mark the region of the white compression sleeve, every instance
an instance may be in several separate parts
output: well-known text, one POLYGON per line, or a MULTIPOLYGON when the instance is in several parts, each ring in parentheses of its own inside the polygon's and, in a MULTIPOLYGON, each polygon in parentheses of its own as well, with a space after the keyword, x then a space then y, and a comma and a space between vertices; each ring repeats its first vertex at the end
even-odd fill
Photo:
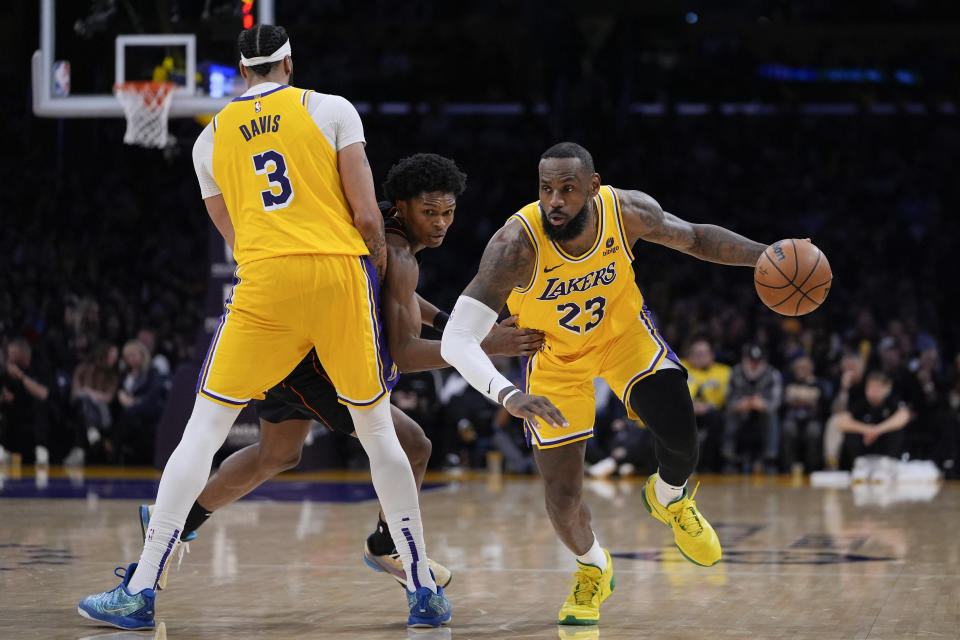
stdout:
POLYGON ((407 575, 412 577, 407 586, 410 592, 425 586, 436 592, 436 587, 427 559, 416 484, 409 461, 398 440, 390 411, 390 402, 388 396, 372 408, 362 409, 348 406, 358 437, 369 459, 372 480, 393 540, 407 575))
POLYGON ((159 485, 155 508, 149 523, 147 538, 136 570, 128 585, 130 593, 136 593, 145 588, 155 588, 164 564, 169 561, 172 550, 178 540, 190 508, 205 486, 215 453, 221 447, 241 409, 221 405, 198 395, 180 442, 166 463, 159 485))
POLYGON ((499 394, 503 389, 514 386, 509 380, 499 373, 481 347, 481 341, 486 337, 497 318, 497 312, 472 297, 460 295, 443 332, 441 347, 441 356, 448 363, 457 369, 466 381, 483 394, 495 402, 499 402, 499 394))

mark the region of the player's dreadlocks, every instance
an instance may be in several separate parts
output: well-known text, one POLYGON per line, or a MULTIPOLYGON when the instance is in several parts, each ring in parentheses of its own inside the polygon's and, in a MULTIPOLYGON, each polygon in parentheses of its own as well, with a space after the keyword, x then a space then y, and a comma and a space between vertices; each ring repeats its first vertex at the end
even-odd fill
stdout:
POLYGON ((384 195, 392 202, 411 199, 425 192, 448 192, 459 197, 465 189, 467 176, 456 165, 451 159, 433 153, 419 153, 401 160, 391 167, 383 186, 384 195))

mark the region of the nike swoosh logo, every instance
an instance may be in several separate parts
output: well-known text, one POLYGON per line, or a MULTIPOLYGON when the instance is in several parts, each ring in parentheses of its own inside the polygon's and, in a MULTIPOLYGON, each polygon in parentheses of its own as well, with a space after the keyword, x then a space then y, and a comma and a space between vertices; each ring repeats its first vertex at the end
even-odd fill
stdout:
POLYGON ((141 604, 131 605, 127 605, 116 608, 111 608, 104 606, 103 611, 110 613, 118 614, 122 615, 126 615, 135 611, 140 608, 141 604))
POLYGON ((554 270, 563 266, 562 262, 561 264, 553 267, 545 267, 544 269, 544 273, 548 273, 554 270))
POLYGON ((487 394, 491 394, 491 390, 493 378, 491 378, 491 379, 488 383, 487 394))

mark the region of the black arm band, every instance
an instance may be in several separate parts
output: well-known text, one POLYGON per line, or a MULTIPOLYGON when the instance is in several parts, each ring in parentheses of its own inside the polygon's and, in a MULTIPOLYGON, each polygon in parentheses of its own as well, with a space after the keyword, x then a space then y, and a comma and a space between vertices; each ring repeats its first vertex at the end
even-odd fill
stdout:
POLYGON ((450 315, 447 313, 440 311, 438 311, 433 320, 432 324, 433 328, 442 333, 448 322, 450 315))

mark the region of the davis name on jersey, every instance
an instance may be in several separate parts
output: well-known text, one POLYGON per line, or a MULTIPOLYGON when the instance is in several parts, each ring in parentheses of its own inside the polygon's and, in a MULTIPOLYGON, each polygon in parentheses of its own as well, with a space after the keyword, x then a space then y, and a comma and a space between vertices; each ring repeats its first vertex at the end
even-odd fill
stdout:
POLYGON ((255 119, 251 119, 249 127, 244 124, 239 125, 239 130, 247 142, 262 133, 274 133, 279 131, 279 124, 281 116, 278 114, 272 116, 266 115, 255 119))

